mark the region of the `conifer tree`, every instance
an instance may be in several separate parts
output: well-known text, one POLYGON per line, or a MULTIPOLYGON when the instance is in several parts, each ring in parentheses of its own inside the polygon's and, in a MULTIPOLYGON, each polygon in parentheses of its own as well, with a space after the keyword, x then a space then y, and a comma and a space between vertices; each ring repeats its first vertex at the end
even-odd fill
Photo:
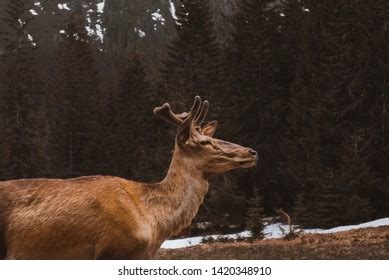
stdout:
POLYGON ((345 125, 330 118, 326 122, 322 121, 333 114, 326 110, 335 110, 331 103, 323 104, 325 96, 329 102, 334 100, 335 91, 329 88, 332 82, 328 83, 332 71, 324 71, 320 67, 324 64, 320 59, 325 56, 324 46, 324 39, 320 37, 321 32, 316 32, 313 27, 321 28, 318 11, 310 7, 309 12, 303 21, 299 44, 303 55, 298 62, 296 76, 291 89, 291 97, 289 103, 289 114, 287 119, 289 128, 281 146, 285 157, 285 162, 280 166, 288 179, 290 185, 295 185, 294 189, 300 190, 294 215, 297 223, 307 225, 308 223, 302 220, 304 216, 313 221, 321 220, 314 216, 321 209, 311 208, 304 204, 312 201, 317 190, 321 186, 329 168, 334 167, 335 161, 327 160, 336 148, 331 140, 331 136, 339 130, 331 130, 330 124, 345 125))
POLYGON ((43 176, 47 173, 48 159, 46 155, 48 148, 46 144, 47 129, 44 111, 43 112, 44 97, 36 70, 36 66, 34 58, 35 51, 38 46, 31 33, 29 33, 29 25, 33 19, 29 12, 30 6, 30 2, 26 0, 17 0, 15 1, 9 1, 5 9, 5 16, 4 21, 7 25, 7 30, 2 37, 5 43, 5 51, 1 58, 5 68, 5 84, 4 93, 1 97, 2 117, 2 130, 0 143, 2 143, 1 174, 1 179, 26 178, 43 176))
POLYGON ((291 112, 289 119, 290 127, 289 133, 284 144, 287 161, 286 171, 301 193, 297 202, 295 214, 297 223, 310 227, 322 226, 327 227, 364 220, 371 214, 371 209, 366 191, 362 196, 361 186, 369 186, 370 190, 378 183, 370 167, 372 163, 367 160, 372 153, 371 148, 363 158, 363 163, 350 156, 349 147, 349 140, 356 132, 366 128, 365 116, 368 96, 363 94, 363 90, 360 86, 365 69, 363 61, 363 49, 355 45, 357 34, 353 28, 359 5, 350 2, 345 3, 337 1, 322 3, 306 1, 310 11, 304 25, 304 36, 301 42, 304 58, 299 64, 298 75, 293 86, 292 97, 290 104, 291 112), (353 169, 358 169, 365 177, 365 181, 357 183, 353 169), (366 209, 366 212, 356 211, 356 209, 366 209))
POLYGON ((246 215, 245 208, 248 202, 244 193, 241 191, 236 177, 231 174, 224 174, 218 178, 215 178, 212 182, 212 186, 209 191, 209 193, 205 200, 204 205, 200 210, 197 220, 204 220, 210 222, 215 226, 224 226, 229 224, 242 225, 242 217, 246 215))
POLYGON ((375 209, 375 216, 380 217, 386 217, 389 213, 389 205, 385 202, 389 200, 389 178, 387 170, 389 169, 389 96, 388 86, 389 82, 388 78, 389 66, 389 32, 387 26, 387 15, 389 11, 389 1, 375 0, 373 1, 358 1, 359 7, 357 17, 355 21, 358 27, 356 36, 358 39, 353 47, 358 47, 361 51, 360 55, 363 67, 358 80, 353 86, 354 92, 359 94, 365 96, 363 104, 361 104, 358 116, 359 121, 363 120, 365 125, 369 130, 372 137, 370 155, 367 160, 373 171, 377 174, 380 179, 378 183, 369 191, 369 198, 375 209))
POLYGON ((118 175, 126 178, 150 180, 155 179, 156 174, 150 174, 156 159, 156 151, 155 147, 158 143, 155 138, 157 134, 153 125, 155 121, 152 109, 156 106, 150 81, 147 76, 147 67, 142 53, 135 51, 131 51, 128 56, 127 63, 121 74, 119 92, 115 102, 117 104, 115 117, 117 129, 115 135, 117 141, 116 146, 120 149, 115 152, 118 175))
POLYGON ((85 17, 81 12, 81 7, 70 15, 65 31, 62 35, 57 51, 58 75, 58 89, 55 94, 56 102, 55 120, 53 124, 53 142, 56 147, 56 158, 57 170, 59 170, 59 176, 72 176, 102 173, 102 161, 101 138, 102 124, 99 118, 102 108, 102 98, 99 91, 98 81, 92 51, 92 45, 85 28, 85 17))
POLYGON ((253 190, 253 192, 252 196, 249 200, 249 207, 247 213, 246 224, 251 233, 251 237, 255 239, 262 239, 265 237, 264 232, 263 233, 265 227, 263 219, 265 217, 264 212, 264 210, 262 204, 262 197, 260 194, 259 190, 256 186, 253 190))
POLYGON ((350 224, 360 223, 368 221, 371 217, 373 210, 369 203, 368 199, 363 194, 363 188, 369 188, 363 183, 367 182, 370 183, 369 179, 361 176, 351 177, 356 172, 361 171, 366 172, 363 166, 353 162, 353 166, 347 166, 354 171, 350 174, 349 170, 345 168, 336 173, 334 170, 328 170, 328 173, 321 177, 312 190, 306 192, 299 196, 294 209, 294 216, 298 225, 305 228, 327 228, 350 224))
POLYGON ((204 98, 212 100, 215 109, 217 106, 217 95, 220 88, 220 82, 221 52, 216 39, 213 21, 209 6, 209 0, 180 0, 177 9, 176 34, 168 48, 167 58, 163 62, 163 66, 161 70, 162 86, 160 92, 163 98, 170 100, 189 100, 191 96, 200 95, 204 98))
POLYGON ((290 83, 293 79, 295 56, 290 54, 292 47, 287 45, 293 40, 288 41, 286 36, 283 32, 284 23, 281 14, 281 8, 277 5, 272 5, 274 1, 264 0, 244 0, 236 2, 236 8, 231 20, 232 30, 226 56, 228 60, 226 68, 229 73, 226 91, 229 97, 225 102, 227 108, 228 126, 232 129, 228 133, 233 140, 252 147, 258 151, 262 162, 266 163, 266 167, 261 165, 257 168, 246 173, 241 178, 242 185, 260 184, 263 188, 263 192, 273 197, 272 201, 264 201, 265 208, 270 209, 276 208, 282 199, 282 177, 277 168, 281 160, 280 147, 280 139, 286 128, 285 122, 290 83))

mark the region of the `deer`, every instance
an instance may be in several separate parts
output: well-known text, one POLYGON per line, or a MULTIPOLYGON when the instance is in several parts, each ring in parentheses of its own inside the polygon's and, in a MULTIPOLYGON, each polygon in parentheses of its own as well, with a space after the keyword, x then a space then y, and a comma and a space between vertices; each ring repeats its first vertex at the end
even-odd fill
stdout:
POLYGON ((209 187, 209 180, 212 176, 239 168, 249 168, 257 165, 258 153, 252 149, 218 139, 213 137, 217 127, 217 121, 204 123, 210 103, 196 95, 193 105, 189 111, 179 114, 173 113, 168 103, 154 109, 154 114, 166 122, 176 127, 177 131, 171 163, 164 179, 157 183, 143 183, 112 176, 89 176, 67 179, 24 179, 0 182, 0 259, 65 259, 153 259, 164 241, 177 234, 190 225, 203 202, 209 187))

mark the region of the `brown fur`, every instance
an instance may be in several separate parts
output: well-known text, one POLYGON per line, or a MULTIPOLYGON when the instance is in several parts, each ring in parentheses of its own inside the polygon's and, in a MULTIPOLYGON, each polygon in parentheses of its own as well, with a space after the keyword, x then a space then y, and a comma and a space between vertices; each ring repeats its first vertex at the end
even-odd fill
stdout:
POLYGON ((216 124, 212 123, 204 128, 202 133, 191 131, 189 136, 181 135, 186 142, 176 144, 171 165, 164 180, 159 183, 152 184, 135 182, 116 177, 104 176, 92 176, 73 179, 31 179, 0 182, 0 258, 15 259, 146 259, 153 258, 162 243, 171 236, 178 233, 188 226, 195 216, 207 193, 209 176, 236 168, 253 166, 257 159, 252 150, 227 142, 212 138, 216 124), (204 139, 208 141, 207 145, 200 144, 204 139))

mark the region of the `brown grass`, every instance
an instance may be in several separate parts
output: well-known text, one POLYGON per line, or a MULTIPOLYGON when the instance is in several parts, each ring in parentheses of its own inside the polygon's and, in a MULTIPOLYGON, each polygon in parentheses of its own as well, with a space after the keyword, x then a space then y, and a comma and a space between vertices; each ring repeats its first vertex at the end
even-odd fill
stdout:
POLYGON ((291 260, 296 259, 384 259, 389 260, 389 226, 384 227, 372 228, 354 230, 335 234, 306 234, 289 241, 281 239, 264 240, 252 242, 222 243, 203 244, 187 248, 177 249, 161 249, 157 255, 157 259, 287 259, 291 260))

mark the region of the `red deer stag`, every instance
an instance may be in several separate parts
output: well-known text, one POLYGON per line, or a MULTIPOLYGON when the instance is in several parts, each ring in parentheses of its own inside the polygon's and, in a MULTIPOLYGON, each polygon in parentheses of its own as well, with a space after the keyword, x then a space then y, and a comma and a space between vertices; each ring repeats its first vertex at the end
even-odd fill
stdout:
POLYGON ((170 237, 190 225, 204 199, 208 189, 208 179, 213 175, 241 167, 246 168, 254 166, 257 161, 257 154, 254 150, 213 138, 217 123, 213 122, 202 125, 208 110, 208 102, 196 97, 194 104, 189 113, 173 114, 168 103, 153 110, 157 116, 178 127, 173 157, 166 177, 159 183, 141 183, 110 176, 94 176, 71 179, 29 179, 0 182, 0 258, 12 259, 152 259, 163 242, 170 237))

